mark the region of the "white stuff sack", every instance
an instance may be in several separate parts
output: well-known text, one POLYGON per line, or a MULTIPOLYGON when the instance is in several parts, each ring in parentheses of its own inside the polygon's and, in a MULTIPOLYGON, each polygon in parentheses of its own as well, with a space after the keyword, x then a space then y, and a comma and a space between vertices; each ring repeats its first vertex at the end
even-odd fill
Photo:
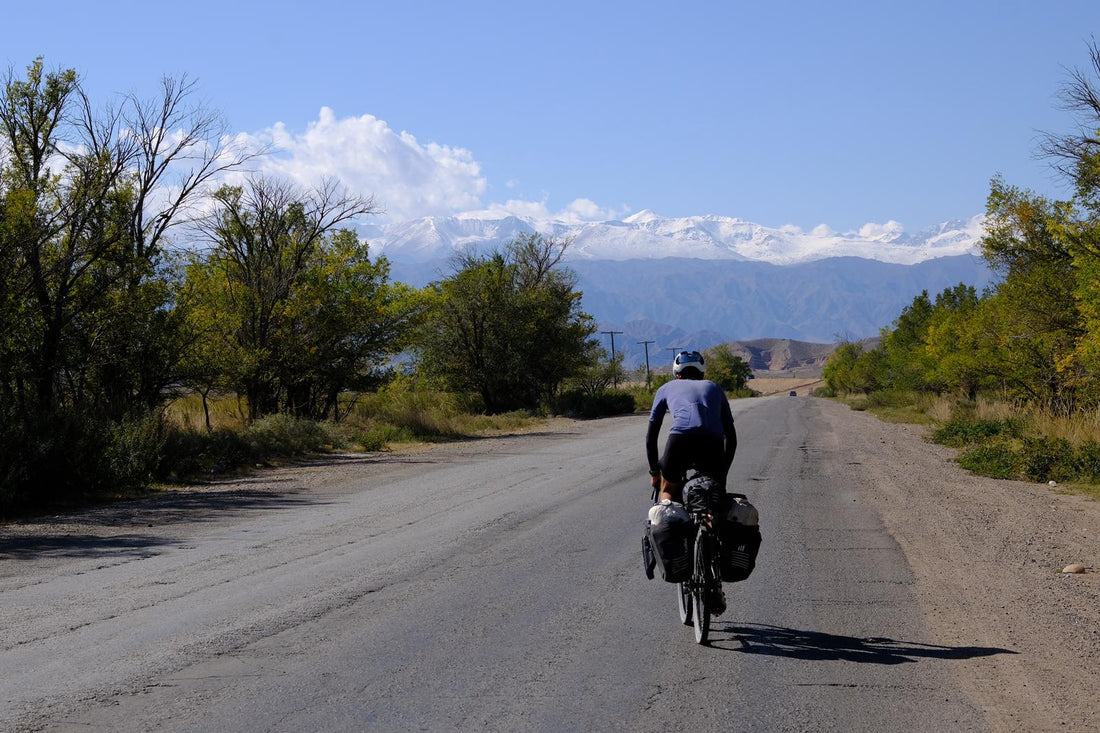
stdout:
POLYGON ((759 514, 757 509, 746 499, 739 497, 734 497, 728 518, 744 526, 759 526, 759 514))
POLYGON ((651 524, 655 526, 661 524, 669 523, 686 522, 690 521, 689 517, 682 504, 676 503, 668 499, 664 499, 651 507, 648 517, 651 524))

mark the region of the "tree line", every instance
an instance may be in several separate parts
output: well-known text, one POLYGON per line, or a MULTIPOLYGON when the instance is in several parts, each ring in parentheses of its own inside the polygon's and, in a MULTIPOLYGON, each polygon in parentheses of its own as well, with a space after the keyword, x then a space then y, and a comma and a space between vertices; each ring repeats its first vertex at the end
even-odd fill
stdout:
POLYGON ((1094 42, 1089 45, 1090 68, 1073 71, 1060 96, 1066 109, 1074 114, 1079 125, 1072 134, 1046 134, 1040 150, 1072 187, 1072 197, 1058 201, 1011 185, 998 176, 993 179, 987 203, 985 233, 981 241, 981 254, 999 276, 999 282, 981 294, 962 283, 931 298, 926 291, 918 295, 883 336, 879 347, 865 351, 857 344, 846 344, 834 354, 823 372, 829 390, 842 393, 906 390, 956 394, 972 400, 981 393, 1066 414, 1100 406, 1100 85, 1100 50, 1094 42))
POLYGON ((326 180, 310 191, 280 179, 245 173, 250 161, 264 152, 236 149, 219 115, 196 103, 194 81, 165 78, 157 96, 147 100, 130 93, 103 107, 88 97, 75 70, 47 70, 38 58, 21 75, 9 69, 0 92, 0 512, 48 499, 148 481, 165 440, 164 406, 183 391, 201 394, 209 430, 209 396, 236 393, 249 422, 277 413, 317 420, 342 418, 341 394, 377 387, 398 368, 394 357, 405 355, 420 378, 449 389, 474 391, 488 412, 539 408, 559 393, 564 383, 600 355, 593 319, 582 311, 574 276, 559 264, 568 242, 536 235, 521 236, 500 252, 460 257, 452 275, 419 290, 391 280, 388 260, 373 254, 349 227, 355 218, 378 212, 374 200, 326 180))

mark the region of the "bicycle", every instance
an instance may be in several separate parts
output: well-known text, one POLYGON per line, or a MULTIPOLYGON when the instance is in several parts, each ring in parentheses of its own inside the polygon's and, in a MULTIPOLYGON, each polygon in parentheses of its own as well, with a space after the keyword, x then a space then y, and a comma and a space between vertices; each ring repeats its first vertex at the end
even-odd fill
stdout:
MULTIPOLYGON (((721 497, 714 492, 715 484, 704 476, 696 474, 684 485, 685 508, 691 516, 693 528, 690 555, 692 560, 690 576, 677 584, 678 611, 682 624, 694 627, 694 637, 697 644, 706 644, 709 634, 711 617, 721 615, 726 608, 721 579, 721 545, 715 532, 713 511, 721 497)), ((652 578, 653 552, 647 536, 643 540, 643 554, 647 576, 652 578)), ((654 489, 652 499, 656 504, 658 491, 654 489)))

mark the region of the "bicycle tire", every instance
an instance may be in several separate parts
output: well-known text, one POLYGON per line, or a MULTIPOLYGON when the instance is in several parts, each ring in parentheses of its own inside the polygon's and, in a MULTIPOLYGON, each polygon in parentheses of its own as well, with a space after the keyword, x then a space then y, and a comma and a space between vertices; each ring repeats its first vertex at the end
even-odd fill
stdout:
POLYGON ((642 550, 644 570, 646 577, 650 580, 654 579, 654 571, 656 563, 656 559, 652 549, 648 534, 642 537, 642 550))
POLYGON ((704 524, 700 526, 696 539, 692 582, 693 602, 694 637, 697 644, 706 645, 709 635, 711 610, 709 594, 711 586, 711 575, 713 571, 711 560, 711 537, 704 524))
POLYGON ((690 626, 693 624, 692 597, 691 584, 688 582, 677 583, 678 609, 681 622, 686 626, 690 626))

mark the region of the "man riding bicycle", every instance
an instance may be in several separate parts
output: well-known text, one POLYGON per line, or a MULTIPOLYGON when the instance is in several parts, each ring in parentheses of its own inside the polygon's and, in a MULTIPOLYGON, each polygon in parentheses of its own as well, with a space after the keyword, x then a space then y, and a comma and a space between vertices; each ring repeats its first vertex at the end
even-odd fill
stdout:
POLYGON ((646 451, 652 487, 660 490, 659 498, 682 503, 682 490, 690 467, 724 485, 738 444, 732 414, 727 397, 718 385, 704 378, 705 369, 702 355, 695 351, 681 351, 674 359, 674 380, 662 385, 655 394, 646 437, 646 451), (666 411, 672 415, 672 423, 663 455, 658 462, 658 436, 666 411))

